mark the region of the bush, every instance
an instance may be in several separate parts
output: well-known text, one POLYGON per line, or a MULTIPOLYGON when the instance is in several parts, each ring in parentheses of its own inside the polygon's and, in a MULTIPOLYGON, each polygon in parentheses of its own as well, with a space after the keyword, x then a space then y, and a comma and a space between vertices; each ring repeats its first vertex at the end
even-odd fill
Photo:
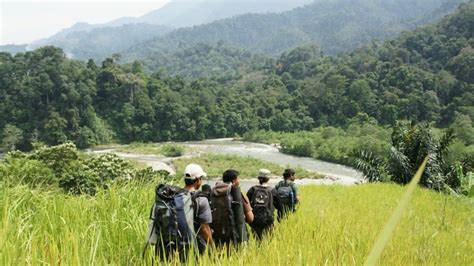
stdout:
POLYGON ((163 145, 160 150, 163 155, 169 157, 178 157, 184 154, 184 147, 179 145, 169 144, 165 145, 163 145))
POLYGON ((78 195, 83 194, 95 195, 98 187, 102 184, 101 179, 95 172, 89 170, 83 169, 78 169, 78 171, 66 173, 62 178, 59 183, 59 187, 60 187, 67 193, 78 195))
POLYGON ((28 185, 31 187, 48 186, 53 184, 57 182, 57 178, 52 170, 42 162, 37 160, 32 160, 25 158, 10 158, 12 157, 6 159, 3 163, 0 163, 0 181, 7 182, 12 185, 23 184, 28 185))
POLYGON ((35 152, 27 157, 30 159, 37 160, 41 161, 54 171, 56 175, 61 175, 66 170, 68 165, 79 158, 79 154, 76 147, 73 143, 65 143, 60 145, 49 147, 42 147, 34 151, 35 152))
POLYGON ((70 143, 60 145, 51 147, 42 147, 30 154, 17 151, 8 153, 4 161, 0 163, 0 181, 4 181, 9 185, 24 184, 34 187, 47 185, 51 187, 61 188, 64 192, 74 194, 84 194, 95 195, 99 188, 107 188, 113 182, 127 182, 135 178, 141 181, 153 181, 159 179, 169 179, 169 174, 165 171, 154 171, 150 168, 139 170, 135 169, 129 162, 122 159, 114 154, 107 154, 95 157, 81 158, 74 144, 70 143))

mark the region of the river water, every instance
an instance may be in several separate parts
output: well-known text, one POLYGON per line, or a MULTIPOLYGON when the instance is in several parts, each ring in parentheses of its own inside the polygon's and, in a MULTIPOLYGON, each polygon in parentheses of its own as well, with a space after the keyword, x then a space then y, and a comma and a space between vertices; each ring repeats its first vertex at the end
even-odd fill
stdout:
MULTIPOLYGON (((237 141, 227 138, 225 139, 219 139, 199 141, 182 142, 178 143, 189 148, 194 151, 189 156, 196 156, 204 153, 229 154, 243 156, 247 156, 285 166, 289 165, 294 168, 299 167, 320 173, 327 177, 323 179, 299 179, 294 182, 299 185, 312 184, 331 184, 352 185, 362 183, 362 174, 354 169, 343 165, 318 160, 306 157, 300 157, 284 154, 280 152, 276 146, 249 142, 237 141)), ((98 154, 112 152, 124 158, 140 161, 151 167, 155 170, 165 169, 172 174, 176 174, 171 162, 174 158, 150 155, 123 153, 117 152, 114 148, 103 150, 92 150, 91 153, 98 154)), ((257 184, 257 179, 251 180, 246 179, 241 182, 244 191, 251 186, 257 184)), ((271 185, 277 183, 282 178, 275 178, 270 181, 271 185)), ((217 181, 215 180, 207 180, 206 182, 212 185, 217 181)))
MULTIPOLYGON (((216 139, 214 140, 208 140, 192 142, 184 142, 183 145, 193 148, 205 153, 230 154, 244 156, 249 156, 258 159, 278 164, 285 166, 289 165, 294 168, 298 166, 305 169, 318 172, 326 176, 324 179, 299 179, 294 182, 299 185, 312 184, 329 184, 352 185, 362 183, 362 174, 354 169, 343 165, 326 162, 306 157, 300 157, 284 154, 280 152, 276 146, 249 142, 237 141, 230 139, 216 139)), ((253 180, 242 180, 241 182, 244 192, 249 187, 257 183, 257 179, 253 180)), ((274 185, 281 179, 271 179, 270 183, 274 185)), ((210 180, 206 182, 213 185, 216 180, 210 180)))

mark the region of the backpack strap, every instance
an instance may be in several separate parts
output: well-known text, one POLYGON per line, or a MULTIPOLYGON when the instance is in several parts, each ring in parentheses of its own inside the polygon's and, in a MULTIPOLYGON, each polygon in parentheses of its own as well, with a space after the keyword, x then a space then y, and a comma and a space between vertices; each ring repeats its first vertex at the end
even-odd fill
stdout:
POLYGON ((234 202, 234 198, 232 194, 232 185, 229 185, 227 189, 226 196, 228 198, 227 203, 228 201, 228 210, 230 211, 229 216, 231 225, 232 233, 232 240, 235 246, 236 244, 237 246, 239 236, 237 227, 235 218, 236 219, 235 215, 236 215, 232 207, 232 203, 234 202))

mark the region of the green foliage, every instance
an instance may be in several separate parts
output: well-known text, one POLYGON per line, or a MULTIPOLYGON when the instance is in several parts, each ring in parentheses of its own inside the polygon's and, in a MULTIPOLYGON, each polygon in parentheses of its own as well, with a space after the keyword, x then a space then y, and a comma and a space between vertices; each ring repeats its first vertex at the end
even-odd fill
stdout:
POLYGON ((167 145, 163 145, 160 150, 162 154, 168 157, 178 157, 183 155, 184 151, 184 147, 179 145, 173 144, 165 144, 167 145))
POLYGON ((172 182, 173 178, 168 174, 170 173, 164 170, 154 171, 151 167, 147 167, 147 168, 140 169, 135 171, 133 179, 139 181, 139 182, 148 183, 158 180, 162 180, 166 182, 172 182))
POLYGON ((313 129, 313 131, 303 131, 292 133, 281 133, 261 131, 250 132, 244 135, 243 139, 247 141, 260 142, 271 144, 277 143, 280 144, 282 152, 294 155, 310 157, 317 159, 345 164, 354 166, 354 162, 350 158, 351 153, 355 150, 362 149, 369 149, 376 155, 383 154, 385 150, 389 147, 389 143, 385 140, 389 138, 390 133, 388 129, 369 123, 362 123, 354 122, 346 129, 330 127, 321 127, 313 129))
MULTIPOLYGON (((182 52, 176 52, 179 60, 169 59, 178 71, 188 65, 195 66, 204 58, 212 66, 199 66, 197 72, 216 67, 208 78, 187 80, 180 76, 170 77, 161 70, 149 76, 140 62, 118 65, 119 56, 105 59, 99 67, 92 61, 85 63, 67 59, 62 51, 51 46, 13 56, 0 52, 0 114, 0 128, 4 130, 7 124, 16 127, 4 141, 15 144, 15 149, 28 150, 39 141, 52 146, 69 140, 82 148, 110 141, 124 142, 158 142, 241 136, 250 131, 268 130, 286 132, 309 131, 322 126, 326 132, 316 132, 311 136, 281 141, 289 152, 339 162, 350 163, 346 156, 355 148, 369 146, 375 155, 381 153, 383 145, 353 124, 394 125, 397 120, 411 120, 417 122, 433 122, 439 127, 452 126, 466 144, 471 145, 469 124, 474 118, 473 100, 474 86, 468 77, 472 36, 471 19, 474 15, 473 2, 459 6, 457 11, 437 24, 404 33, 398 38, 383 43, 375 41, 350 53, 331 57, 322 55, 317 45, 305 45, 286 51, 275 60, 261 58, 241 49, 229 48, 223 41, 213 45, 188 42, 182 52), (348 136, 331 138, 327 135, 344 136, 341 127, 349 131, 348 136), (353 135, 363 139, 349 138, 353 135)), ((421 1, 403 1, 404 4, 391 2, 387 8, 411 16, 423 9, 409 9, 410 5, 419 5, 421 1)), ((339 15, 344 15, 345 8, 365 10, 355 5, 336 1, 316 5, 343 5, 339 15)), ((309 13, 311 18, 323 11, 310 8, 291 11, 309 13)), ((188 77, 198 77, 193 74, 180 73, 188 77)), ((441 2, 431 3, 433 8, 441 2)), ((377 10, 379 3, 372 3, 377 10)), ((344 25, 343 20, 336 27, 344 25)))
POLYGON ((168 180, 168 173, 154 171, 150 168, 142 169, 136 169, 128 162, 113 154, 107 154, 95 157, 88 157, 80 156, 74 144, 70 143, 65 143, 57 146, 49 147, 44 146, 29 154, 17 151, 13 152, 9 152, 3 162, 0 162, 0 171, 1 177, 0 181, 10 186, 18 184, 27 185, 31 187, 41 187, 50 189, 59 188, 70 194, 85 194, 94 195, 101 188, 109 187, 112 183, 126 183, 132 180, 138 180, 141 182, 149 182, 159 180, 168 180))
POLYGON ((0 163, 0 183, 6 183, 10 185, 27 184, 33 187, 49 186, 57 183, 57 178, 53 171, 41 161, 28 159, 26 158, 11 157, 7 155, 7 157, 3 163, 0 163))
MULTIPOLYGON (((259 169, 263 168, 268 169, 276 176, 282 176, 285 167, 272 163, 252 158, 232 155, 214 154, 210 154, 197 157, 189 158, 181 158, 173 161, 173 163, 176 167, 178 177, 184 176, 184 170, 186 165, 190 163, 195 163, 201 165, 209 178, 221 178, 224 171, 228 169, 234 169, 240 172, 240 178, 256 178, 258 174, 259 169)), ((317 173, 308 171, 298 167, 294 170, 297 172, 297 178, 322 178, 323 176, 317 173)))
POLYGON ((23 133, 22 130, 13 125, 9 124, 6 124, 2 132, 2 140, 1 147, 2 147, 8 151, 12 151, 16 149, 16 145, 20 143, 21 142, 23 137, 23 133))
POLYGON ((103 182, 102 181, 96 172, 85 169, 78 165, 78 169, 75 169, 76 171, 64 173, 59 182, 59 187, 63 189, 67 193, 77 195, 83 194, 94 195, 96 194, 97 190, 103 182))
POLYGON ((140 154, 145 154, 160 155, 168 157, 177 157, 182 156, 185 152, 185 147, 181 145, 177 144, 162 144, 148 143, 134 142, 130 144, 120 147, 119 147, 118 151, 122 152, 140 154))
POLYGON ((455 176, 459 178, 459 191, 460 193, 469 197, 474 197, 474 172, 470 171, 466 173, 465 172, 461 163, 457 162, 459 163, 456 163, 454 171, 455 171, 455 176))
POLYGON ((454 138, 452 130, 448 130, 437 140, 433 135, 430 124, 416 124, 409 122, 398 122, 393 130, 391 138, 391 148, 387 151, 385 156, 378 157, 371 154, 369 150, 362 150, 354 153, 355 159, 355 166, 365 174, 370 182, 379 181, 384 177, 388 175, 391 181, 400 184, 408 184, 411 180, 419 166, 426 157, 428 158, 427 164, 420 181, 420 185, 439 191, 462 193, 461 180, 465 174, 470 175, 471 169, 466 169, 467 171, 463 173, 462 168, 450 165, 446 158, 449 151, 449 147, 454 138))
POLYGON ((60 145, 49 147, 42 147, 34 151, 30 156, 29 154, 27 158, 41 161, 49 168, 53 170, 56 174, 60 175, 68 170, 68 166, 79 158, 79 154, 76 147, 73 143, 66 143, 60 145))
POLYGON ((361 150, 356 150, 351 156, 355 157, 354 164, 355 167, 364 173, 365 177, 369 182, 373 182, 388 181, 386 177, 387 173, 384 172, 386 167, 384 161, 378 158, 371 153, 367 151, 361 150))
POLYGON ((130 164, 126 161, 114 154, 109 153, 104 155, 90 157, 84 161, 85 168, 98 174, 99 177, 102 182, 106 181, 121 180, 127 180, 132 179, 133 175, 133 170, 130 164))

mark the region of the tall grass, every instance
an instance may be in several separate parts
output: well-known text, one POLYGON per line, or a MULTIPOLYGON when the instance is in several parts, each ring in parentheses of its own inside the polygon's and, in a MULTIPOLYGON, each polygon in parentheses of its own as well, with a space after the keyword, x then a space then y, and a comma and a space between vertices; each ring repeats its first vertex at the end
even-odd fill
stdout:
MULTIPOLYGON (((0 186, 0 265, 18 265, 61 264, 66 265, 151 264, 150 257, 143 261, 141 255, 147 224, 149 208, 154 196, 154 185, 130 184, 126 186, 116 186, 93 197, 74 197, 55 192, 45 192, 21 186, 10 188, 0 186)), ((352 187, 328 186, 301 187, 302 202, 297 213, 277 226, 272 236, 259 243, 252 241, 234 254, 228 255, 222 251, 201 258, 200 265, 293 265, 342 264, 359 265, 363 263, 381 229, 404 192, 404 187, 387 184, 372 184, 352 187)), ((385 249, 380 261, 380 265, 411 265, 415 264, 438 265, 471 265, 474 260, 474 226, 473 201, 466 198, 456 198, 418 188, 391 240, 385 249)))

